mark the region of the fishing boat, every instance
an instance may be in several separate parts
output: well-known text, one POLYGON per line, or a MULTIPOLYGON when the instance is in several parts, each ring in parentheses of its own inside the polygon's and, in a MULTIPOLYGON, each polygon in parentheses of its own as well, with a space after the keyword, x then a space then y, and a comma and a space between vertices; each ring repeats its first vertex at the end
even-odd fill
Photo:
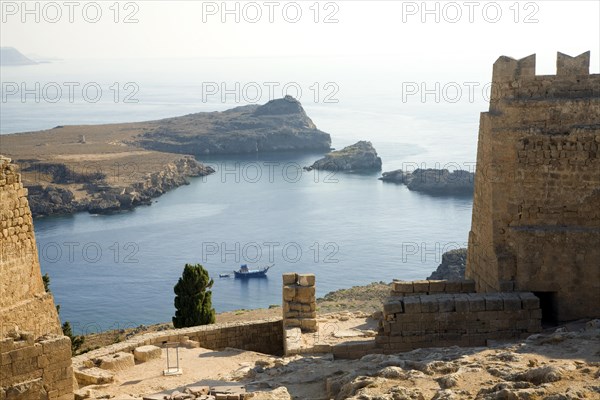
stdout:
POLYGON ((259 278, 266 277, 268 270, 274 265, 272 265, 257 269, 249 269, 247 265, 243 264, 238 271, 233 271, 235 275, 235 278, 259 278))
POLYGON ((226 278, 230 277, 231 274, 229 273, 220 273, 219 276, 221 278, 226 278))

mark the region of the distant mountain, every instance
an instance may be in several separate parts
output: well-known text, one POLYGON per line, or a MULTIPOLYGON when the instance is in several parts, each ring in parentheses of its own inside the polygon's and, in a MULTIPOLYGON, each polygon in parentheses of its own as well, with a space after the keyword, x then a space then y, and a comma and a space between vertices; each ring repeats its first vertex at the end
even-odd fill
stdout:
POLYGON ((25 56, 16 49, 12 47, 0 47, 0 65, 5 66, 33 65, 38 63, 30 59, 25 56))

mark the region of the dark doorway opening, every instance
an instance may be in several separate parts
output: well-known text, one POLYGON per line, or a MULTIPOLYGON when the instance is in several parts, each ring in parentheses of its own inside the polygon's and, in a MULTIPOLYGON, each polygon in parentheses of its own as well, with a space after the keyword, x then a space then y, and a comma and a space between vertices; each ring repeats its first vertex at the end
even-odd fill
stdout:
POLYGON ((540 300, 540 306, 542 313, 542 324, 555 324, 558 322, 557 313, 557 307, 556 292, 533 292, 540 300))

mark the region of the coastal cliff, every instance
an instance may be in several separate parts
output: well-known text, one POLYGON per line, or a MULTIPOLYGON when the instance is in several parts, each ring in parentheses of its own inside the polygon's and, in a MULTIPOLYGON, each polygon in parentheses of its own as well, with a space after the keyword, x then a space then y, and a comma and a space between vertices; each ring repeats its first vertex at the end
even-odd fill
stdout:
MULTIPOLYGON (((65 172, 70 176, 77 177, 76 173, 70 170, 63 164, 54 164, 52 170, 63 172, 54 175, 50 178, 53 183, 42 183, 29 185, 29 199, 33 217, 67 214, 84 211, 97 214, 101 214, 133 209, 137 206, 150 204, 153 199, 176 187, 188 184, 188 177, 204 176, 214 172, 213 168, 205 166, 189 156, 184 156, 176 160, 163 165, 160 170, 145 174, 131 184, 119 186, 112 186, 107 182, 111 179, 103 174, 94 177, 82 176, 77 180, 69 180, 69 185, 64 185, 65 172)), ((31 172, 35 168, 40 171, 39 165, 26 165, 24 172, 31 172)), ((47 168, 49 164, 41 164, 47 168)))
POLYGON ((304 168, 309 171, 314 169, 321 170, 339 171, 348 172, 376 171, 381 170, 382 162, 371 142, 365 141, 360 141, 350 146, 348 146, 338 151, 333 151, 327 154, 322 158, 314 162, 310 167, 304 168))
POLYGON ((290 95, 283 98, 270 101, 264 105, 250 105, 237 107, 223 112, 199 113, 156 121, 152 127, 132 140, 131 144, 151 150, 198 155, 231 154, 244 154, 266 152, 293 151, 329 151, 331 144, 330 135, 317 129, 314 123, 308 116, 299 102, 290 95))
POLYGON ((24 184, 29 190, 33 217, 81 212, 107 213, 131 209, 139 205, 150 204, 152 199, 187 182, 188 177, 207 175, 215 171, 197 161, 191 154, 197 157, 218 154, 238 154, 293 151, 329 151, 331 142, 329 134, 318 130, 299 102, 290 96, 260 105, 241 106, 222 112, 206 112, 154 121, 98 125, 58 126, 50 130, 2 135, 2 152, 13 159, 21 169, 24 184))

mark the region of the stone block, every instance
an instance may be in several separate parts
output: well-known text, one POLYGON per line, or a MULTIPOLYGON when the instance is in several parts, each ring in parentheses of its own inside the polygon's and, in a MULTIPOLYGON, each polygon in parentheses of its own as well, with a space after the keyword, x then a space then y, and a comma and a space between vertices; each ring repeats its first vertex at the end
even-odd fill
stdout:
POLYGON ((432 293, 440 293, 445 292, 446 288, 446 281, 444 280, 430 280, 429 283, 429 292, 432 293))
POLYGON ((439 311, 438 306, 438 298, 434 296, 430 296, 424 295, 426 296, 421 296, 420 301, 421 299, 421 312, 424 313, 436 313, 439 311))
POLYGON ((417 280, 412 282, 413 284, 414 292, 417 293, 424 293, 424 294, 429 292, 429 281, 425 280, 417 280))
POLYGON ((523 292, 518 294, 521 300, 522 304, 522 308, 530 310, 539 308, 539 298, 532 293, 530 292, 523 292))
POLYGON ((383 310, 386 315, 390 314, 403 313, 404 311, 403 305, 402 301, 398 300, 388 300, 383 306, 383 310))
POLYGON ((503 300, 503 309, 506 311, 516 311, 521 310, 522 306, 521 298, 517 295, 513 295, 511 296, 502 296, 503 300))
POLYGON ((316 332, 318 329, 318 324, 316 319, 302 319, 301 321, 301 325, 300 327, 302 331, 307 332, 316 332))
POLYGON ((309 287, 297 287, 296 289, 296 293, 295 300, 300 302, 303 303, 310 303, 315 301, 315 288, 316 287, 313 286, 309 287))
POLYGON ((421 301, 420 296, 412 296, 408 297, 403 298, 403 304, 404 312, 408 314, 411 313, 421 313, 421 301))
POLYGON ((101 357, 98 358, 99 362, 99 367, 102 369, 114 371, 121 371, 132 367, 135 365, 134 356, 132 353, 119 352, 117 353, 101 357))
POLYGON ((503 310, 503 302, 502 298, 498 295, 494 294, 487 294, 485 297, 485 307, 486 311, 498 311, 503 310))
POLYGON ((297 281, 299 286, 315 286, 315 275, 313 274, 298 274, 297 277, 298 281, 297 281))
POLYGON ((293 301, 296 296, 296 287, 294 286, 284 286, 282 290, 283 292, 283 300, 286 301, 293 301))
POLYGON ((105 370, 95 367, 91 368, 79 369, 74 369, 74 374, 77 381, 80 386, 84 386, 100 384, 108 384, 114 382, 114 375, 109 371, 105 370))
POLYGON ((282 275, 283 281, 283 285, 295 285, 297 282, 297 274, 295 273, 285 273, 282 275))
POLYGON ((445 281, 445 292, 448 293, 461 293, 462 289, 462 285, 460 281, 445 281))
POLYGON ((473 280, 464 280, 466 281, 461 281, 461 292, 464 293, 474 293, 475 291, 475 281, 473 280))
POLYGON ((453 297, 449 296, 444 296, 438 300, 438 304, 439 312, 443 313, 447 313, 454 312, 455 310, 455 302, 453 297))
POLYGON ((284 319, 284 325, 286 328, 289 327, 300 327, 301 324, 299 319, 295 319, 289 318, 288 319, 284 319))
POLYGON ((414 290, 412 281, 394 281, 393 284, 393 291, 400 293, 398 294, 407 293, 413 293, 414 290))
POLYGON ((474 294, 469 296, 469 308, 470 312, 476 312, 485 311, 485 299, 481 296, 483 295, 474 294))
POLYGON ((152 345, 148 345, 144 346, 137 347, 134 351, 134 360, 141 362, 145 362, 153 359, 157 359, 161 357, 163 351, 159 347, 152 345))
POLYGON ((455 311, 459 313, 465 313, 469 311, 469 299, 467 295, 461 295, 459 294, 454 296, 455 311))

